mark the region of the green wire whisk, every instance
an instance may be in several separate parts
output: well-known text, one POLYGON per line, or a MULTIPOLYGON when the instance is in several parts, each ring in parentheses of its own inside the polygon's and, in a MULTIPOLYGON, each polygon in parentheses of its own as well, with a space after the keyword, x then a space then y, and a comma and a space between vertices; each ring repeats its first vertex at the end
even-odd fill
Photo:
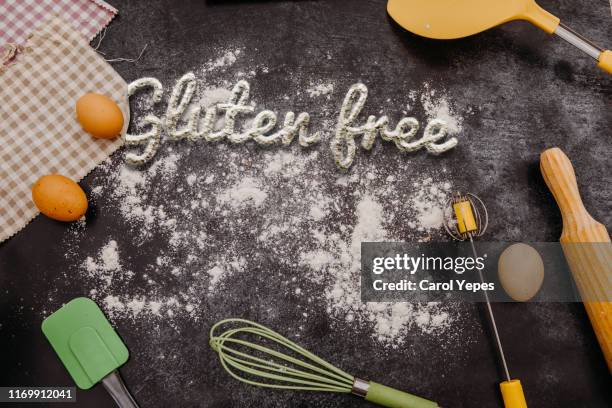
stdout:
POLYGON ((233 378, 248 384, 261 387, 299 391, 309 391, 351 393, 364 398, 369 401, 388 408, 439 408, 438 403, 373 382, 354 377, 265 326, 243 319, 225 319, 213 325, 210 331, 210 345, 218 354, 223 367, 233 378), (228 329, 216 335, 224 325, 228 329))

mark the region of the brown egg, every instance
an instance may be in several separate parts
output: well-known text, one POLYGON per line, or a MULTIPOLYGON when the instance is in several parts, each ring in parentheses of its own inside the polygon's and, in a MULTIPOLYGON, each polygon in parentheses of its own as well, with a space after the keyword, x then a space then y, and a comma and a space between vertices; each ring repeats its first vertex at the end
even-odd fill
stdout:
POLYGON ((498 263, 498 275, 503 288, 512 299, 523 302, 529 300, 535 296, 542 285, 544 278, 544 265, 540 254, 532 247, 526 244, 520 243, 516 243, 506 248, 500 256, 498 263))
POLYGON ((77 119, 84 130, 95 138, 110 139, 117 137, 121 132, 124 122, 123 115, 118 105, 112 100, 104 95, 93 93, 88 93, 79 98, 76 104, 76 111, 77 119))
POLYGON ((87 210, 88 206, 87 198, 84 192, 79 185, 69 178, 61 175, 54 174, 41 177, 32 187, 32 198, 36 206, 42 213, 50 218, 60 221, 75 221, 81 218, 87 210))

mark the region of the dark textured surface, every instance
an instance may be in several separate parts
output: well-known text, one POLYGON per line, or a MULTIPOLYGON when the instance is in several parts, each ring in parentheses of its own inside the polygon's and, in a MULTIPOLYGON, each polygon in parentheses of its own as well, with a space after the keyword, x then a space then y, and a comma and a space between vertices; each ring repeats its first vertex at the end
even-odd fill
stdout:
MULTIPOLYGON (((435 42, 416 37, 395 26, 384 12, 385 1, 184 1, 156 0, 115 2, 121 13, 113 22, 101 48, 109 56, 130 56, 146 42, 151 45, 140 63, 114 65, 127 82, 143 76, 157 76, 167 87, 174 79, 197 66, 218 47, 236 43, 252 51, 253 63, 266 62, 271 72, 257 78, 257 91, 265 101, 274 101, 282 88, 304 89, 303 77, 333 78, 339 83, 333 99, 340 103, 344 90, 353 82, 364 81, 372 90, 368 105, 375 114, 388 98, 402 98, 402 92, 426 81, 443 87, 463 107, 479 107, 474 115, 466 117, 458 149, 441 158, 419 155, 407 157, 399 169, 388 168, 388 173, 413 173, 443 163, 454 171, 455 186, 479 192, 495 218, 487 237, 491 240, 556 241, 562 228, 558 211, 539 174, 538 157, 543 148, 561 146, 574 163, 586 207, 608 228, 612 227, 610 143, 612 86, 608 77, 596 70, 591 60, 558 39, 551 38, 526 23, 516 22, 473 37, 452 42, 435 42), (329 50, 335 57, 330 63, 325 57, 329 50)), ((366 336, 349 337, 346 330, 336 330, 325 311, 316 309, 306 321, 302 343, 350 372, 434 399, 444 407, 501 407, 497 384, 501 375, 489 333, 481 328, 486 316, 478 307, 467 307, 463 330, 472 341, 448 346, 433 338, 415 338, 399 349, 383 349, 366 336)), ((68 385, 71 381, 38 328, 44 311, 89 291, 78 275, 66 281, 62 277, 78 260, 65 255, 66 227, 39 216, 27 228, 0 246, 0 347, 0 385, 68 385), (49 292, 56 293, 52 305, 45 301, 49 292)), ((154 328, 127 320, 115 322, 131 353, 131 360, 121 371, 142 407, 194 406, 217 407, 338 407, 369 406, 348 396, 261 391, 235 383, 222 372, 206 341, 210 321, 184 321, 179 331, 169 325, 154 328), (161 352, 173 359, 160 367, 151 357, 161 352)), ((530 407, 608 407, 612 403, 610 377, 581 304, 501 304, 494 307, 514 376, 522 380, 530 407)), ((273 282, 257 279, 235 288, 242 301, 217 306, 212 317, 219 318, 234 313, 262 320, 280 331, 300 315, 293 298, 280 296, 273 282), (274 316, 265 316, 263 304, 278 308, 274 316)), ((612 43, 610 9, 607 1, 585 2, 565 0, 540 2, 569 25, 601 45, 612 43)), ((87 232, 80 243, 79 253, 95 252, 110 234, 130 234, 113 215, 98 209, 88 217, 87 232)), ((78 394, 78 406, 92 407, 113 405, 101 386, 78 394)), ((383 163, 385 156, 360 153, 356 165, 369 160, 383 163)), ((81 183, 87 190, 100 174, 95 171, 81 183)), ((296 100, 293 106, 313 112, 318 108, 296 100)), ((398 153, 387 147, 382 151, 393 158, 398 153)), ((335 170, 329 156, 324 157, 330 172, 335 170)))

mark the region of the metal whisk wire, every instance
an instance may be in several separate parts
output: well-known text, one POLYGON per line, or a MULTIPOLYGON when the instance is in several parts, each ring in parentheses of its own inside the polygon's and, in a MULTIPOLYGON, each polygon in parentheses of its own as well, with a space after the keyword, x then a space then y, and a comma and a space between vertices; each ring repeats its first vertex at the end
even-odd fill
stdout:
POLYGON ((476 195, 472 193, 460 194, 462 193, 458 193, 446 201, 444 215, 444 226, 448 234, 455 240, 462 241, 469 239, 469 237, 480 237, 486 232, 488 225, 488 211, 483 201, 476 195), (468 201, 472 209, 476 223, 477 230, 466 233, 461 233, 458 228, 458 225, 452 216, 453 212, 452 209, 454 204, 466 201, 468 201))
POLYGON ((227 319, 214 324, 210 331, 210 346, 218 353, 222 366, 233 378, 248 384, 268 388, 303 391, 315 391, 345 393, 351 393, 373 403, 390 408, 440 408, 436 402, 375 382, 355 377, 339 369, 300 346, 265 326, 243 319, 227 319), (225 325, 234 326, 219 334, 215 332, 225 325), (262 379, 262 381, 246 378, 241 374, 262 379), (251 337, 254 341, 245 340, 251 337))
MULTIPOLYGON (((468 193, 464 195, 457 193, 455 196, 447 201, 447 207, 453 210, 445 212, 445 227, 448 233, 455 239, 460 241, 469 240, 474 259, 478 257, 473 238, 482 236, 486 230, 488 225, 488 213, 486 207, 481 199, 472 193, 468 193), (451 230, 449 218, 453 212, 456 218, 455 227, 455 231, 451 230)), ((486 290, 483 293, 485 299, 487 310, 492 327, 497 347, 508 383, 511 379, 508 366, 490 300, 486 290)), ((478 275, 481 283, 484 284, 484 277, 481 269, 478 269, 478 275)))
POLYGON ((223 367, 234 378, 245 383, 262 387, 306 391, 314 391, 351 393, 355 378, 270 329, 251 321, 240 319, 227 319, 219 322, 212 327, 210 333, 210 345, 219 355, 223 367), (306 362, 264 346, 235 336, 255 336, 267 340, 298 354, 311 362, 306 362), (220 326, 230 324, 241 324, 246 326, 229 329, 218 335, 214 333, 220 326), (264 378, 273 382, 269 383, 251 380, 240 375, 235 370, 241 371, 249 375, 264 378), (258 352, 267 359, 248 354, 246 350, 258 352), (232 346, 241 346, 242 351, 232 346))

